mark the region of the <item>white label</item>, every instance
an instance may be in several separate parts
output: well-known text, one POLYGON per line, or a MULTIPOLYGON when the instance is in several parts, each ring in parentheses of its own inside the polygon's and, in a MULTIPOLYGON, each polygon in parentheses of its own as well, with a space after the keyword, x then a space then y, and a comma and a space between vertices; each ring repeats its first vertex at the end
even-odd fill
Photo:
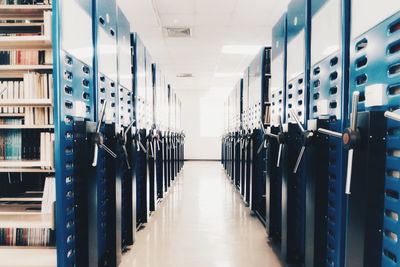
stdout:
POLYGON ((104 121, 107 122, 111 121, 113 120, 113 116, 114 112, 112 108, 106 108, 105 111, 104 121))
POLYGON ((282 129, 283 127, 283 132, 287 133, 289 130, 289 125, 287 124, 283 124, 282 127, 283 125, 282 129))
POLYGON ((86 104, 84 102, 80 101, 76 101, 74 104, 74 109, 75 117, 80 118, 85 118, 86 116, 86 104))
POLYGON ((317 102, 317 110, 318 116, 326 116, 330 114, 329 106, 330 104, 329 100, 321 100, 317 102))
POLYGON ((317 129, 317 120, 313 119, 315 120, 308 120, 308 125, 307 130, 312 131, 318 130, 317 129))
POLYGON ((375 84, 367 86, 366 85, 365 92, 365 106, 368 107, 378 106, 382 106, 386 105, 388 100, 387 101, 386 86, 383 84, 375 84))

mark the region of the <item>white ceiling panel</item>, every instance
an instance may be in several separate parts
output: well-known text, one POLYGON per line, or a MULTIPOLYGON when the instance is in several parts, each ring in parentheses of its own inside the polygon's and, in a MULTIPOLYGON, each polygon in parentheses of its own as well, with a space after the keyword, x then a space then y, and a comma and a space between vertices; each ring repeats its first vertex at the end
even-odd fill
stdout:
POLYGON ((195 16, 192 15, 194 14, 168 13, 161 13, 160 16, 162 24, 163 25, 167 27, 178 27, 182 26, 187 27, 191 27, 195 25, 196 24, 195 20, 196 22, 195 16))
POLYGON ((155 6, 156 10, 157 8, 160 14, 169 13, 178 13, 195 14, 196 1, 192 0, 146 0, 149 2, 153 2, 155 6))
POLYGON ((160 65, 166 75, 168 80, 176 89, 193 90, 208 90, 212 88, 220 88, 233 87, 240 77, 232 77, 216 78, 214 73, 242 73, 254 56, 222 54, 222 46, 227 45, 269 45, 271 38, 271 29, 276 21, 284 11, 287 4, 287 0, 278 1, 274 0, 119 0, 120 5, 130 21, 132 30, 137 32, 150 51, 155 62, 160 65), (192 38, 168 38, 162 28, 169 26, 183 26, 193 28, 193 34, 192 38), (195 78, 176 78, 177 73, 192 73, 195 78))

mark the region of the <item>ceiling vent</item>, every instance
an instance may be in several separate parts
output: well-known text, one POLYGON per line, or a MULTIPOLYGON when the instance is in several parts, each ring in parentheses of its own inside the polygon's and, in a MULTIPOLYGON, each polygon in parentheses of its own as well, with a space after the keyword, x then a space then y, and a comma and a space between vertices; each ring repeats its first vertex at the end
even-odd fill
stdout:
POLYGON ((181 78, 192 78, 194 77, 192 73, 180 73, 176 75, 176 77, 181 78))
POLYGON ((165 28, 167 36, 171 38, 188 38, 192 37, 192 29, 188 27, 167 27, 165 28))

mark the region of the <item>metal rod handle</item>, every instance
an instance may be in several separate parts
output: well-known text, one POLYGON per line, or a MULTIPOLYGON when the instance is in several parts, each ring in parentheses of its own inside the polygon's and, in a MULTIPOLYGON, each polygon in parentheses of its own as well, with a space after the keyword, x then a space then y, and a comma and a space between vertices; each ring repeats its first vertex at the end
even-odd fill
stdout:
POLYGON ((354 153, 354 149, 350 149, 348 152, 348 159, 347 170, 346 181, 345 194, 350 195, 351 193, 351 185, 352 171, 353 159, 354 153))
POLYGON ((384 116, 391 119, 396 121, 400 121, 400 114, 388 111, 387 110, 384 114, 384 116))
POLYGON ((283 133, 284 132, 283 128, 283 124, 281 115, 278 115, 279 125, 280 132, 283 133))
POLYGON ((295 175, 297 172, 303 157, 306 147, 304 146, 302 146, 301 150, 299 155, 294 169, 293 172, 295 175))
POLYGON ((133 126, 135 122, 135 121, 134 119, 131 123, 126 129, 124 133, 125 138, 126 136, 129 131, 133 126))
POLYGON ((329 130, 322 128, 318 128, 318 132, 320 132, 320 133, 335 137, 340 138, 342 138, 342 133, 337 132, 329 130))
POLYGON ((257 154, 261 154, 260 153, 263 147, 265 147, 265 143, 266 141, 265 138, 259 147, 257 151, 257 154))
POLYGON ((102 148, 109 154, 114 158, 117 158, 117 156, 110 148, 109 149, 106 145, 102 144, 99 146, 102 148))
POLYGON ((274 134, 268 133, 265 134, 268 136, 274 138, 279 139, 279 136, 274 134))
POLYGON ((297 115, 298 114, 295 114, 294 110, 290 110, 290 112, 296 122, 298 126, 302 132, 305 132, 305 130, 300 121, 297 115))
POLYGON ((127 166, 127 167, 130 171, 131 167, 129 162, 129 158, 127 150, 125 145, 123 146, 122 146, 126 162, 127 166))
POLYGON ((154 158, 154 154, 153 143, 151 142, 149 142, 150 150, 150 157, 153 158, 154 158))
POLYGON ((93 157, 92 166, 95 167, 97 166, 98 154, 98 144, 96 144, 98 143, 94 144, 94 152, 93 157))
POLYGON ((99 133, 100 131, 101 125, 103 121, 105 115, 105 111, 107 103, 107 99, 106 101, 105 99, 100 113, 100 118, 98 122, 97 123, 96 132, 99 133))
POLYGON ((262 119, 260 119, 259 124, 260 122, 261 129, 265 135, 266 133, 267 135, 266 129, 264 127, 264 122, 263 124, 262 119))
POLYGON ((277 164, 278 169, 280 166, 282 152, 283 148, 283 144, 280 144, 279 147, 278 153, 277 164))
POLYGON ((160 151, 161 150, 160 145, 160 141, 158 138, 156 141, 157 146, 157 150, 160 151))
POLYGON ((353 94, 352 107, 351 119, 351 123, 350 126, 351 130, 356 131, 357 126, 358 112, 358 108, 360 92, 359 91, 355 91, 353 94))

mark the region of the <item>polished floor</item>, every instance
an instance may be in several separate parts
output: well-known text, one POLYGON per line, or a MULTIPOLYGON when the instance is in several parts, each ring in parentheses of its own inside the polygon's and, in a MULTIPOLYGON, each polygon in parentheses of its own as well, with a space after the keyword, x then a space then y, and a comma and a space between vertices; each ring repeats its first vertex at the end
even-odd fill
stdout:
POLYGON ((240 196, 226 177, 221 164, 217 162, 187 162, 184 168, 171 191, 163 201, 159 204, 158 209, 152 216, 146 227, 137 233, 136 244, 123 256, 121 267, 237 267, 281 267, 279 261, 268 244, 264 228, 257 218, 251 215, 249 209, 245 207, 240 196))

